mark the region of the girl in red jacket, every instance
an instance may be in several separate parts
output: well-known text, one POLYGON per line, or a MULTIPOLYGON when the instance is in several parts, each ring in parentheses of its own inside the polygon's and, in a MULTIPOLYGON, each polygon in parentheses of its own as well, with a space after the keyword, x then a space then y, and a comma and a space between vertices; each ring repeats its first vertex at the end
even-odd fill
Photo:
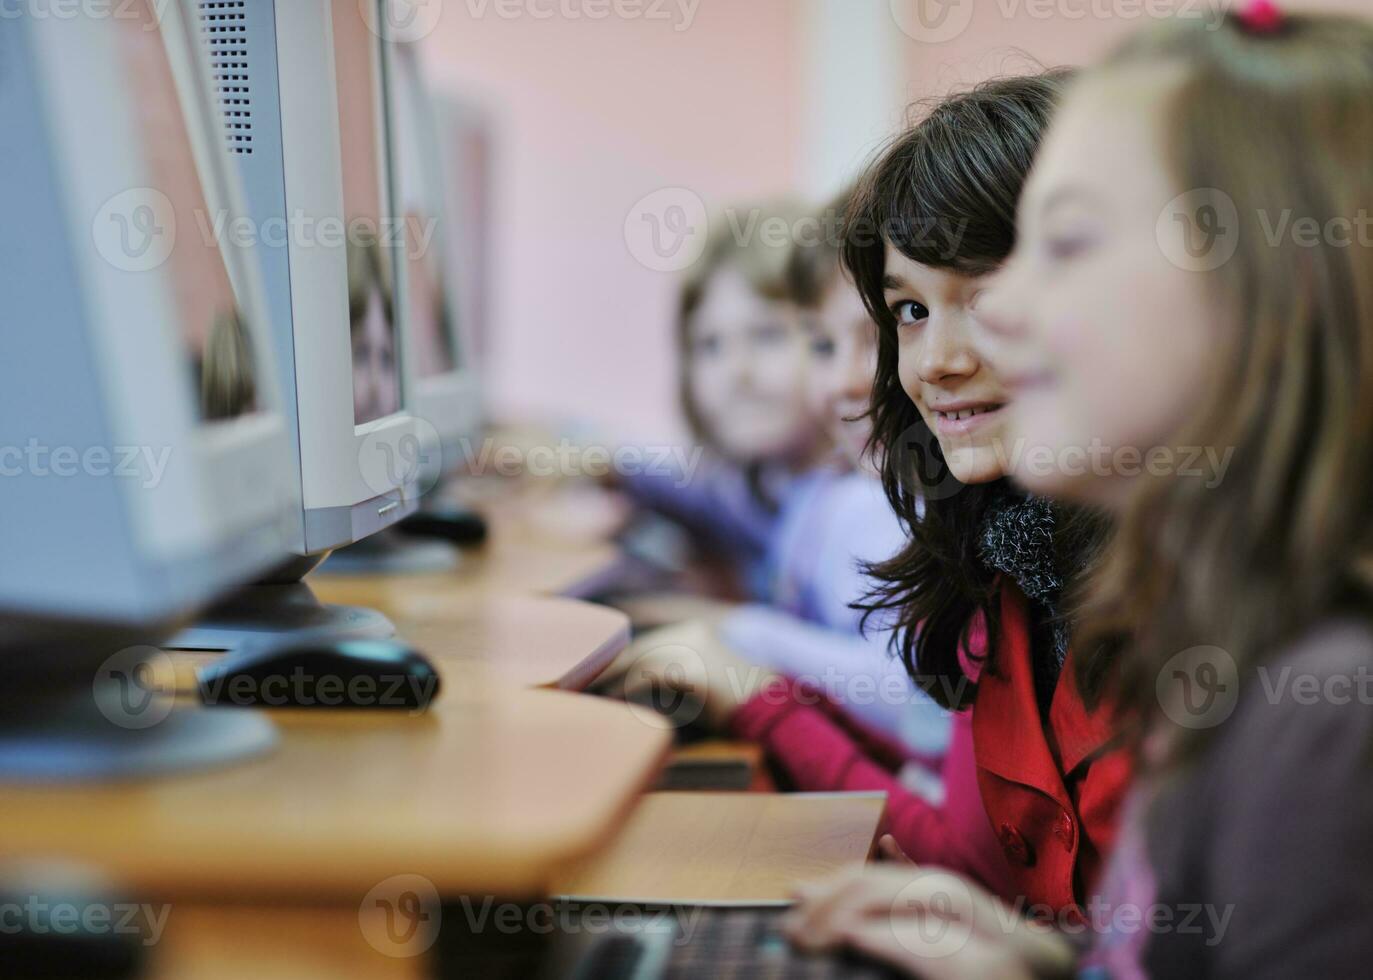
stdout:
POLYGON ((968 872, 1006 897, 1023 899, 1044 912, 1075 917, 1111 841, 1129 770, 1124 754, 1113 750, 1109 711, 1088 712, 1070 666, 1069 609, 1075 577, 1089 564, 1100 535, 1100 522, 1018 492, 1004 479, 1017 449, 1002 438, 1008 392, 979 353, 978 297, 986 274, 996 269, 1013 248, 1016 201, 1063 78, 1051 75, 993 81, 937 104, 919 124, 897 139, 863 178, 845 223, 844 263, 877 327, 877 363, 871 410, 875 453, 889 500, 910 533, 906 549, 870 570, 877 584, 865 607, 878 626, 894 628, 895 645, 910 672, 937 701, 958 711, 942 805, 907 791, 894 779, 881 746, 857 733, 831 691, 743 665, 700 627, 645 639, 636 646, 633 674, 684 687, 703 702, 706 720, 763 743, 798 789, 887 789, 887 829, 910 858, 968 872))

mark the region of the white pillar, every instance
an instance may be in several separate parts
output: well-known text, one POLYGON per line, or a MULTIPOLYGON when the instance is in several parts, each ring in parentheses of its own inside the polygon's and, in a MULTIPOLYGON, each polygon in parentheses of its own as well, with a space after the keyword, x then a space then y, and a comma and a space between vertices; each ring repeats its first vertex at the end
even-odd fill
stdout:
POLYGON ((892 13, 891 0, 797 0, 802 9, 800 57, 802 118, 800 123, 802 191, 819 201, 835 195, 852 180, 878 147, 901 126, 905 116, 906 79, 901 60, 903 36, 892 13))

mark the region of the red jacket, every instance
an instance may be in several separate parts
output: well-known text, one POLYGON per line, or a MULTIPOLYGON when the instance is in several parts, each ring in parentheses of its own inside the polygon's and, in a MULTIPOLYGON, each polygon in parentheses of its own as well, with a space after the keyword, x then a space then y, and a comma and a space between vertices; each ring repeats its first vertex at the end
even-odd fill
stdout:
POLYGON ((1078 692, 1071 650, 1052 699, 1047 724, 1042 721, 1034 689, 1026 601, 1019 589, 1008 583, 1003 586, 1000 628, 996 658, 990 669, 982 670, 972 714, 974 749, 982 801, 1011 868, 1017 892, 1033 904, 1073 910, 1095 884, 1115 840, 1118 812, 1131 778, 1130 756, 1119 744, 1110 711, 1104 707, 1089 715, 1078 692))
POLYGON ((1010 901, 1023 896, 1030 905, 1074 910, 1093 884, 1114 839, 1117 809, 1130 780, 1127 754, 1107 747, 1113 731, 1105 711, 1088 716, 1077 693, 1070 657, 1054 695, 1048 726, 1042 724, 1033 686, 1026 602, 1017 587, 1003 587, 1000 637, 994 669, 982 671, 976 701, 970 713, 956 717, 954 743, 942 770, 948 793, 942 808, 902 788, 892 772, 900 759, 814 692, 792 682, 774 685, 740 708, 730 724, 736 735, 761 742, 798 788, 806 790, 886 790, 889 798, 884 827, 917 863, 935 864, 968 873, 1010 901), (958 749, 971 741, 971 752, 958 749))

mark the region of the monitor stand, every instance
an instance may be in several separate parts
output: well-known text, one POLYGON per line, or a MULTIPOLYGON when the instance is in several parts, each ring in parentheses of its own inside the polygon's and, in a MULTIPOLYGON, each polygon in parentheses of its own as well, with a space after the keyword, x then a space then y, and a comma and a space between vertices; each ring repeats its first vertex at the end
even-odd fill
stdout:
POLYGON ((453 545, 441 540, 426 540, 403 535, 394 529, 387 529, 333 553, 320 569, 319 574, 331 576, 355 576, 440 573, 455 570, 461 562, 460 552, 453 545))
POLYGON ((261 714, 250 712, 214 712, 188 706, 190 702, 158 689, 153 669, 159 668, 169 677, 170 661, 156 662, 167 655, 149 642, 149 633, 55 626, 38 630, 6 623, 0 657, 0 765, 0 784, 64 784, 139 779, 200 771, 247 760, 271 750, 278 740, 275 726, 261 714))
POLYGON ((461 564, 461 549, 479 546, 485 542, 489 531, 486 522, 479 514, 465 508, 439 505, 425 508, 403 519, 395 526, 333 553, 319 574, 346 576, 397 574, 420 574, 452 571, 461 564))
POLYGON ((395 626, 380 612, 365 608, 323 604, 301 579, 327 555, 294 559, 265 581, 246 587, 206 612, 196 623, 174 636, 166 645, 170 649, 221 652, 247 651, 295 638, 326 637, 331 640, 386 639, 395 635, 395 626))

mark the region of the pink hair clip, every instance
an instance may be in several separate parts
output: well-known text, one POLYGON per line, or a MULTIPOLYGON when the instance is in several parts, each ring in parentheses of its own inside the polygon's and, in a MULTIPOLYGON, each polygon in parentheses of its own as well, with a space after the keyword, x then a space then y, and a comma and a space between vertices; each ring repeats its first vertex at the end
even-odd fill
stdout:
POLYGON ((1239 11, 1237 16, 1244 29, 1253 34, 1274 34, 1284 25, 1284 13, 1274 0, 1248 0, 1239 11))

